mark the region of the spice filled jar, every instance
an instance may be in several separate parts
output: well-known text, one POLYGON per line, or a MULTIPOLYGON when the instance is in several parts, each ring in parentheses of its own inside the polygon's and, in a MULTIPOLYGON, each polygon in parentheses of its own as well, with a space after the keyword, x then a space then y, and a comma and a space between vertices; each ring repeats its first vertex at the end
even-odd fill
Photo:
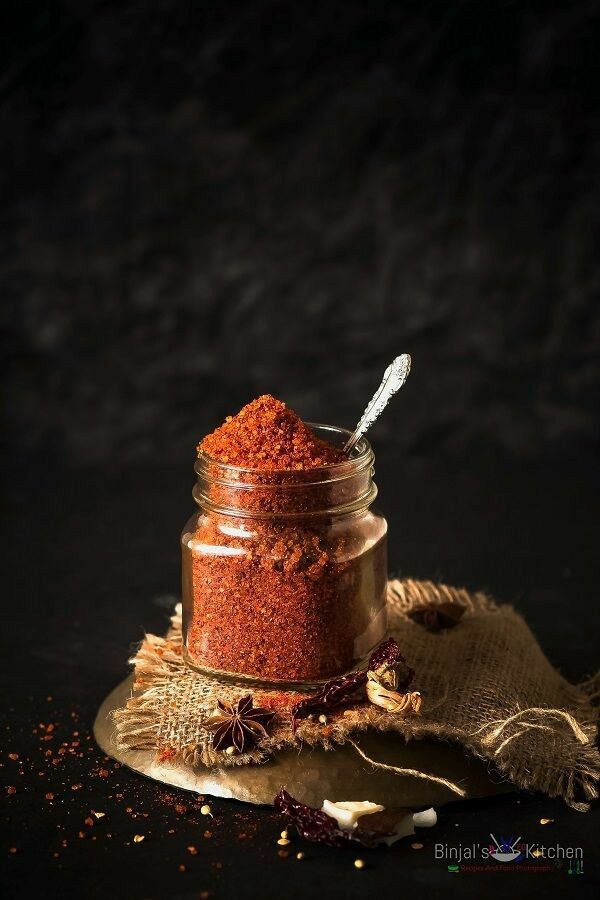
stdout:
MULTIPOLYGON (((198 478, 193 494, 199 509, 187 523, 182 534, 184 657, 190 666, 204 672, 267 683, 281 683, 310 686, 347 671, 365 658, 386 633, 386 520, 371 508, 377 492, 373 479, 374 452, 364 437, 348 459, 315 468, 271 470, 231 465, 200 451, 195 468, 198 478)), ((312 433, 332 446, 341 447, 350 433, 331 426, 311 425, 312 433)))

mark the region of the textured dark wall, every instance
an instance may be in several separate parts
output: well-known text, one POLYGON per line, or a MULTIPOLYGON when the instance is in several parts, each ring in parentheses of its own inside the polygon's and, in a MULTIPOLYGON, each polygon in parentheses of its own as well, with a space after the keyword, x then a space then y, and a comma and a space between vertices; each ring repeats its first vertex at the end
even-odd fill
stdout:
POLYGON ((8 362, 5 394, 11 450, 69 463, 190 458, 201 435, 253 396, 270 390, 310 419, 352 425, 390 358, 402 350, 414 354, 410 383, 376 430, 377 441, 406 453, 461 453, 488 444, 513 457, 569 456, 587 451, 595 439, 595 394, 599 383, 598 314, 600 207, 600 135, 594 115, 598 38, 597 3, 248 2, 236 9, 232 4, 48 1, 41 5, 14 4, 14 23, 3 32, 1 266, 3 354, 8 362))

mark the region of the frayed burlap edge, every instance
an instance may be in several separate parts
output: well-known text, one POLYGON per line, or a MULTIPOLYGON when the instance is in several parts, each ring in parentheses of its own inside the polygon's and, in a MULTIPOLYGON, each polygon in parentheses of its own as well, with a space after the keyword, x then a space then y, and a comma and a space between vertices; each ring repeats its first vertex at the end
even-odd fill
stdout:
MULTIPOLYGON (((301 723, 295 736, 291 730, 288 708, 299 696, 283 691, 252 690, 257 705, 267 705, 279 710, 267 739, 250 752, 232 756, 212 751, 210 736, 201 723, 214 712, 217 697, 235 700, 250 688, 222 681, 189 671, 181 656, 181 614, 179 606, 164 639, 148 634, 131 661, 136 673, 135 691, 125 707, 113 713, 120 750, 154 749, 162 760, 172 759, 196 766, 226 766, 261 763, 278 750, 304 744, 330 749, 347 742, 365 758, 353 739, 366 730, 395 733, 407 740, 430 738, 459 743, 477 757, 493 765, 502 776, 520 788, 540 791, 552 797, 561 797, 572 807, 583 811, 597 795, 600 755, 596 746, 597 724, 593 701, 598 698, 600 681, 597 676, 577 686, 569 684, 549 663, 524 621, 510 606, 497 606, 487 595, 427 582, 394 580, 388 584, 390 631, 417 672, 414 688, 424 696, 420 715, 396 716, 366 702, 330 716, 326 724, 308 720, 301 723), (458 627, 433 635, 406 615, 411 609, 424 603, 438 604, 448 600, 459 601, 467 609, 458 627)), ((447 785, 461 796, 460 786, 447 785)), ((375 766, 391 767, 367 758, 375 766)))

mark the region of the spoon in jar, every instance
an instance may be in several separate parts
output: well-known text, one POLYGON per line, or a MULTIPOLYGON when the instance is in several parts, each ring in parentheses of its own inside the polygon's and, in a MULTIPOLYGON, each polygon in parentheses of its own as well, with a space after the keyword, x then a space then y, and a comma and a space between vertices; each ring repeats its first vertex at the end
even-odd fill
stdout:
POLYGON ((400 354, 386 369, 381 383, 365 410, 354 431, 342 449, 348 456, 361 438, 382 413, 391 398, 405 383, 410 372, 411 364, 411 358, 409 354, 400 354))

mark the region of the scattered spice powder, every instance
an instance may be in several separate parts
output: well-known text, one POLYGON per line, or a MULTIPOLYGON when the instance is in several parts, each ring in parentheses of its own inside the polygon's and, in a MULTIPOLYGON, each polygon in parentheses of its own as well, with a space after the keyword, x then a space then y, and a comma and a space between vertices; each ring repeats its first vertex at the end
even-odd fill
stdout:
POLYGON ((200 442, 196 496, 202 511, 187 524, 182 537, 183 565, 184 631, 187 660, 203 669, 247 675, 270 681, 306 681, 328 678, 350 668, 384 636, 386 563, 384 520, 367 510, 374 495, 371 479, 372 453, 350 461, 339 449, 317 437, 305 423, 280 401, 268 395, 253 401, 200 442), (335 512, 358 501, 354 516, 335 512))
POLYGON ((167 761, 175 758, 176 752, 172 747, 166 747, 159 751, 158 756, 159 761, 167 761))

